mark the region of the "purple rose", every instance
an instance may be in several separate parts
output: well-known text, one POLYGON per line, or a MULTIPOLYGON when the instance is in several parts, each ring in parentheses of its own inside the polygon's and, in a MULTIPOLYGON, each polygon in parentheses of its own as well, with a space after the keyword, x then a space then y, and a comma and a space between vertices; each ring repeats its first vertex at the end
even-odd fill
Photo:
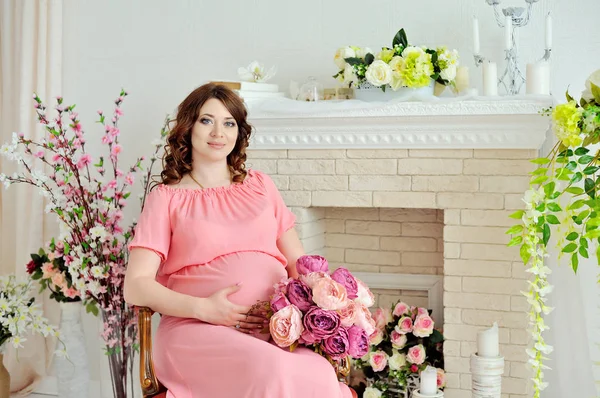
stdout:
POLYGON ((340 267, 331 274, 331 278, 345 287, 347 292, 347 296, 349 299, 353 299, 357 297, 358 288, 358 284, 356 280, 349 270, 343 267, 340 267))
POLYGON ((368 353, 370 344, 369 337, 365 331, 365 330, 357 326, 353 326, 348 329, 348 335, 349 347, 348 351, 349 355, 356 359, 362 357, 368 353))
POLYGON ((304 255, 297 259, 296 266, 297 270, 300 275, 306 275, 313 272, 328 272, 328 262, 324 257, 316 255, 304 255))
POLYGON ((277 292, 271 299, 271 300, 270 304, 273 311, 274 312, 276 312, 292 304, 290 302, 282 292, 277 292))
POLYGON ((331 336, 327 338, 323 341, 323 346, 324 352, 328 354, 333 360, 338 360, 347 356, 349 347, 349 336, 347 331, 345 328, 341 327, 331 336))
POLYGON ((304 312, 310 309, 312 305, 314 305, 312 298, 312 291, 306 284, 299 280, 296 279, 291 281, 288 285, 288 298, 291 303, 297 306, 300 310, 304 312))
POLYGON ((340 317, 336 312, 322 309, 316 306, 312 306, 304 315, 303 322, 306 330, 317 340, 323 339, 332 336, 340 326, 340 317))

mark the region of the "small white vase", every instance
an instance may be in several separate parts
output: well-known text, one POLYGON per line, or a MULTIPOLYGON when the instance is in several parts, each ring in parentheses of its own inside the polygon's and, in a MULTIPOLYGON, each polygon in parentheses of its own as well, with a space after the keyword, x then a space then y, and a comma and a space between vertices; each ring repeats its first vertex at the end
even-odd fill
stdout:
POLYGON ((89 397, 89 391, 90 377, 88 365, 88 360, 81 320, 81 302, 71 302, 69 303, 60 303, 61 311, 61 319, 59 328, 62 340, 66 347, 68 358, 56 357, 55 366, 58 382, 58 396, 62 398, 85 398, 89 397))

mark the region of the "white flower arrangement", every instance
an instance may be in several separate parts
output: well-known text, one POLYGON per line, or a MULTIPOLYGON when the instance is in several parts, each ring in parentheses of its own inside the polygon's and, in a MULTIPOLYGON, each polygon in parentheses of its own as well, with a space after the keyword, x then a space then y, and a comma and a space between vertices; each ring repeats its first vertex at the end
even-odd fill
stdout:
MULTIPOLYGON (((27 340, 26 336, 31 333, 37 333, 45 337, 50 336, 59 337, 59 332, 46 318, 42 316, 43 312, 38 304, 34 304, 34 299, 31 295, 32 281, 27 279, 27 282, 17 282, 16 277, 12 275, 0 277, 0 352, 3 352, 7 344, 12 344, 14 348, 19 348, 23 347, 23 343, 27 340)), ((66 348, 62 342, 62 349, 56 351, 56 355, 66 356, 66 348)))
POLYGON ((444 46, 434 49, 409 45, 404 28, 395 35, 391 48, 383 46, 380 52, 375 53, 368 47, 345 46, 338 49, 335 54, 334 61, 341 71, 332 76, 349 87, 362 85, 368 83, 385 91, 388 87, 395 91, 403 87, 418 88, 429 86, 434 81, 447 86, 453 86, 459 61, 458 51, 454 50, 449 50, 444 46))

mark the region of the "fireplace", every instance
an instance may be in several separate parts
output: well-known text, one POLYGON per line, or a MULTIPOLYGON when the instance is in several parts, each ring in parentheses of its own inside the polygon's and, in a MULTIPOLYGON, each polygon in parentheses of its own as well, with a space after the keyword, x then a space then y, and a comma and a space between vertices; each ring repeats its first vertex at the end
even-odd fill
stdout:
POLYGON ((446 398, 470 397, 469 355, 474 352, 477 331, 490 326, 495 321, 499 322, 501 351, 506 363, 502 392, 513 398, 529 396, 527 363, 527 303, 519 291, 526 290, 526 276, 516 248, 507 248, 508 237, 504 232, 511 223, 507 215, 522 207, 521 196, 528 186, 528 173, 536 167, 528 161, 535 157, 544 140, 548 121, 536 113, 549 102, 524 100, 468 101, 453 100, 428 103, 365 104, 355 100, 345 103, 301 103, 282 101, 253 104, 249 115, 257 131, 249 152, 248 165, 272 176, 286 203, 297 216, 297 229, 307 252, 325 255, 334 267, 343 265, 359 275, 376 293, 379 305, 387 305, 400 298, 416 305, 428 305, 438 326, 442 325, 446 339, 444 350, 447 379, 446 398))

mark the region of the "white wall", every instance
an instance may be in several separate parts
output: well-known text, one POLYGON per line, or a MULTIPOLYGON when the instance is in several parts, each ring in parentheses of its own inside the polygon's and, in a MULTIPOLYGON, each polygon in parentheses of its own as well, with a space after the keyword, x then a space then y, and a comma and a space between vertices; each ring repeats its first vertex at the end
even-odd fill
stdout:
MULTIPOLYGON (((432 0, 428 1, 386 0, 308 0, 298 1, 266 0, 226 1, 140 0, 118 1, 64 0, 64 97, 68 103, 76 102, 87 132, 99 130, 92 123, 97 108, 108 109, 122 86, 131 93, 124 106, 125 115, 121 125, 127 158, 146 153, 150 147, 143 145, 156 137, 162 121, 193 88, 211 79, 235 79, 237 68, 255 59, 269 65, 277 64, 279 71, 273 81, 286 90, 290 80, 302 81, 312 74, 327 86, 335 84, 332 76, 337 71, 332 59, 336 48, 343 45, 359 45, 374 48, 389 44, 397 29, 406 28, 411 43, 433 45, 445 44, 460 51, 463 64, 470 67, 473 86, 481 87, 480 69, 475 69, 472 56, 471 17, 476 14, 480 21, 482 53, 499 63, 499 71, 503 71, 503 30, 495 25, 491 7, 483 0, 432 0)), ((585 78, 600 66, 600 0, 542 0, 535 5, 532 21, 520 34, 522 60, 529 62, 542 56, 545 14, 551 10, 554 20, 554 39, 552 66, 552 90, 561 101, 565 90, 570 85, 573 93, 581 92, 585 78)), ((100 350, 90 343, 92 374, 97 375, 101 364, 105 362, 100 350)), ((513 0, 505 4, 523 6, 525 0, 513 0)), ((85 331, 96 329, 89 321, 85 331)))

